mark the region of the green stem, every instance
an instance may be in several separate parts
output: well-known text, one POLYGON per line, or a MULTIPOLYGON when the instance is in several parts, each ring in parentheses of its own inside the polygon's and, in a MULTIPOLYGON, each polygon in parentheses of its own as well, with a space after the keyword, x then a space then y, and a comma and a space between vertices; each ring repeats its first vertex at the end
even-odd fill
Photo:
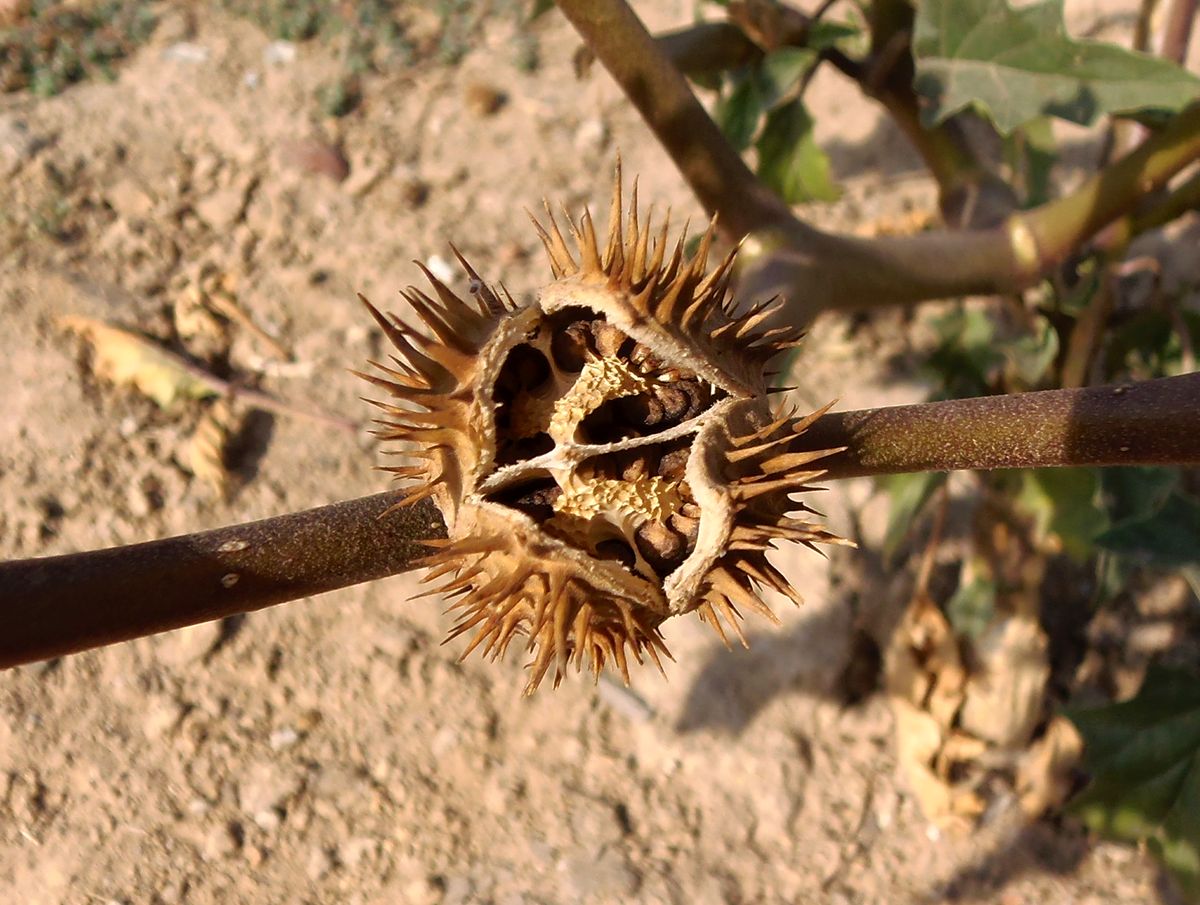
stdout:
MULTIPOLYGON (((0 564, 0 667, 7 667, 262 608, 407 570, 423 552, 421 540, 445 535, 439 514, 428 501, 384 515, 400 496, 390 492, 248 524, 137 545, 0 564)), ((1122 386, 1041 392, 827 414, 800 436, 805 449, 848 448, 822 461, 826 479, 917 471, 1084 465, 1200 464, 1200 374, 1122 386)))
POLYGON ((1176 174, 1200 157, 1200 103, 1186 109, 1176 116, 1161 130, 1131 152, 1091 177, 1078 189, 1070 195, 1013 217, 1013 222, 1022 225, 1032 243, 1025 273, 1033 278, 1062 262, 1079 244, 1132 209, 1139 199, 1162 187, 1176 174))

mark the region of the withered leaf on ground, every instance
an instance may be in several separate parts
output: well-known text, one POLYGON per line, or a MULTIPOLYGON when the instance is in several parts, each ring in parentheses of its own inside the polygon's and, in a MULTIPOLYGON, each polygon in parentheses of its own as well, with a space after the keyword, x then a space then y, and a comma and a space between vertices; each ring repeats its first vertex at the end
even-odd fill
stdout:
POLYGON ((182 360, 153 341, 136 333, 89 318, 71 315, 59 319, 61 325, 85 338, 93 347, 92 369, 97 377, 120 386, 132 386, 164 408, 182 398, 204 398, 216 395, 215 389, 186 368, 182 360))
POLYGON ((228 448, 231 439, 236 433, 238 419, 228 399, 216 399, 204 413, 192 434, 184 444, 181 457, 183 465, 197 478, 213 490, 219 499, 226 499, 231 488, 231 477, 228 467, 228 448))

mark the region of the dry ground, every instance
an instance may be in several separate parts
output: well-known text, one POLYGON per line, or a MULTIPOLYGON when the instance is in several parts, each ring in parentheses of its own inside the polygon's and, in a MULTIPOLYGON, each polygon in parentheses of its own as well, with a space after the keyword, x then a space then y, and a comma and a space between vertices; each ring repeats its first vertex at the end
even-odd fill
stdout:
MULTIPOLYGON (((1028 903, 1157 901, 1160 881, 1152 862, 1128 848, 1092 843, 1072 827, 1020 827, 1003 808, 970 838, 941 836, 925 822, 894 768, 891 715, 879 695, 846 707, 839 686, 857 619, 878 619, 850 557, 794 556, 787 566, 810 602, 775 630, 758 624, 751 651, 726 653, 698 622, 671 625, 668 680, 642 670, 631 689, 579 680, 522 700, 521 663, 456 662, 457 645, 438 646, 449 621, 433 601, 406 602, 415 582, 408 576, 0 675, 0 901, 38 903, 492 903, 979 902, 1028 903)), ((548 276, 523 212, 546 195, 572 206, 604 199, 615 149, 641 178, 643 197, 696 217, 701 213, 662 153, 602 71, 579 83, 571 73, 572 31, 554 14, 537 25, 544 67, 531 76, 512 64, 510 24, 490 22, 460 66, 428 64, 366 81, 363 109, 336 124, 317 117, 312 92, 336 73, 336 61, 319 46, 301 45, 294 62, 267 62, 269 39, 251 24, 202 6, 162 8, 164 23, 110 84, 82 84, 51 100, 0 96, 0 557, 36 556, 165 536, 358 496, 383 487, 371 440, 287 417, 253 416, 244 433, 233 498, 222 503, 179 466, 180 449, 196 416, 97 383, 57 316, 83 313, 169 338, 172 307, 205 265, 235 276, 239 301, 294 352, 298 364, 274 367, 250 337, 238 334, 229 361, 276 394, 368 420, 359 382, 346 372, 378 351, 380 339, 354 300, 356 290, 385 303, 418 275, 410 259, 444 255, 454 239, 487 277, 527 294, 548 276), (339 183, 305 149, 311 140, 344 147, 350 175, 339 183), (503 90, 508 101, 491 116, 473 113, 468 93, 473 82, 503 90)), ((929 208, 932 197, 901 137, 832 75, 812 86, 821 133, 848 188, 845 200, 810 215, 844 229, 929 208)), ((884 367, 908 348, 896 316, 852 330, 847 320, 820 321, 802 358, 802 400, 858 405, 917 400, 925 391, 884 367)), ((851 508, 873 525, 885 512, 867 484, 851 482, 830 492, 825 507, 841 529, 851 508)), ((690 4, 639 4, 656 26, 687 23, 690 4)))

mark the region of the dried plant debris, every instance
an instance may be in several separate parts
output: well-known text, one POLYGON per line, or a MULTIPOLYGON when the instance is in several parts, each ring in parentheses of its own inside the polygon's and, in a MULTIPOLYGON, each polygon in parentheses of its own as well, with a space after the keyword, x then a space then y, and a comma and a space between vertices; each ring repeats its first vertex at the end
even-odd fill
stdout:
POLYGON ((87 339, 93 348, 92 369, 97 377, 120 386, 131 386, 165 409, 179 399, 208 397, 217 394, 211 383, 202 379, 177 356, 164 349, 152 340, 130 331, 82 316, 66 316, 59 319, 60 325, 87 339))
POLYGON ((173 323, 177 336, 190 353, 202 359, 212 359, 228 355, 232 338, 227 322, 216 314, 208 302, 206 294, 198 284, 192 284, 176 296, 172 307, 173 323))
POLYGON ((1028 747, 1042 716, 1049 669, 1045 634, 1035 621, 1021 613, 999 613, 976 642, 959 638, 934 600, 921 592, 914 597, 891 639, 885 662, 885 684, 896 720, 898 760, 925 815, 941 828, 966 831, 981 817, 994 796, 991 781, 999 774, 1016 779, 1023 790, 1022 804, 1032 817, 1063 801, 1070 782, 1062 777, 1072 769, 1070 740, 1053 721, 1033 747, 1028 747))
POLYGON ((556 685, 571 663, 598 672, 613 664, 627 681, 629 661, 669 657, 659 627, 670 616, 694 612, 721 637, 746 641, 739 621, 746 609, 774 619, 762 599, 762 587, 802 599, 765 556, 775 542, 828 543, 838 539, 807 517, 810 510, 790 495, 811 489, 826 451, 804 450, 796 439, 820 413, 799 419, 771 412, 766 361, 800 340, 793 328, 763 326, 780 303, 774 300, 739 316, 727 292, 733 254, 707 269, 716 228, 709 226, 692 258, 668 242, 668 223, 657 229, 639 219, 636 184, 626 220, 618 167, 607 241, 598 240, 590 213, 567 224, 575 245, 569 248, 553 215, 535 226, 546 248, 554 280, 527 306, 488 286, 459 254, 470 285, 470 299, 461 298, 423 266, 437 300, 412 287, 403 295, 421 322, 419 329, 367 305, 398 353, 366 378, 388 393, 378 435, 410 460, 390 469, 411 488, 406 503, 432 496, 445 517, 450 537, 428 558, 426 582, 452 599, 460 618, 450 636, 472 634, 466 650, 498 658, 520 636, 531 652, 529 693, 552 671, 556 685))
POLYGON ((231 474, 228 467, 229 446, 236 435, 240 420, 237 416, 230 401, 226 399, 216 399, 203 413, 191 435, 184 443, 180 463, 214 493, 219 500, 227 499, 232 488, 231 474))

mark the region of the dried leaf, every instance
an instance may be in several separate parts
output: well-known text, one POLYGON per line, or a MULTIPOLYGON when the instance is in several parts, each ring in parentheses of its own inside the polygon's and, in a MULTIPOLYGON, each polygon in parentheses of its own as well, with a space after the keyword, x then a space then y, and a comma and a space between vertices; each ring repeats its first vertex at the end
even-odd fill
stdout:
POLYGON ((62 326, 82 336, 90 342, 94 351, 92 366, 96 376, 120 386, 132 386, 164 408, 181 398, 205 398, 216 394, 211 386, 186 370, 178 358, 151 340, 129 331, 81 316, 65 316, 59 321, 62 326))
POLYGON ((1071 793, 1075 773, 1082 755, 1083 745, 1082 739, 1072 723, 1064 717, 1056 716, 1051 720, 1042 736, 1031 746, 1019 767, 1017 784, 1022 810, 1031 819, 1039 818, 1049 811, 1060 807, 1071 793))
POLYGON ((955 752, 964 750, 961 740, 946 748, 955 735, 953 727, 962 703, 966 676, 954 634, 937 605, 925 594, 916 595, 894 633, 885 660, 885 684, 896 720, 898 761, 925 815, 940 827, 965 829, 964 818, 972 818, 982 811, 982 802, 972 790, 951 780, 951 767, 959 761, 955 752))
POLYGON ((174 324, 177 334, 187 347, 190 353, 202 359, 210 359, 229 350, 230 336, 225 323, 214 312, 207 302, 206 294, 199 285, 192 284, 175 299, 172 310, 174 324))
POLYGON ((1002 748, 1015 749, 1027 744, 1041 715, 1049 669, 1046 635, 1035 620, 1019 616, 1011 616, 993 621, 975 645, 979 666, 968 680, 960 718, 961 728, 1002 748))
POLYGON ((236 432, 237 420, 228 399, 217 399, 205 412, 183 449, 182 464, 196 477, 213 489, 219 498, 224 499, 228 496, 231 482, 227 464, 227 451, 230 439, 236 432))

